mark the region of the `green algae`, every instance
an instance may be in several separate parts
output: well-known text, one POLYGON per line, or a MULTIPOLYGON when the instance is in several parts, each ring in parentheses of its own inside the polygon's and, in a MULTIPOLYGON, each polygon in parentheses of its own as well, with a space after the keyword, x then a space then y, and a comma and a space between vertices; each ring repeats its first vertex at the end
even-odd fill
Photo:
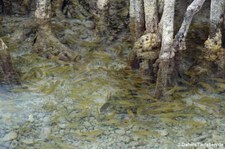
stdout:
POLYGON ((81 132, 79 135, 83 137, 93 138, 98 137, 104 133, 104 131, 102 130, 91 130, 93 131, 81 132))
POLYGON ((62 149, 70 149, 74 148, 74 147, 65 143, 64 142, 62 138, 52 135, 50 135, 49 137, 48 135, 48 140, 52 142, 50 143, 48 142, 44 142, 44 141, 40 143, 40 146, 39 144, 38 148, 43 149, 59 148, 62 149))
POLYGON ((91 41, 84 41, 77 44, 81 45, 80 46, 88 48, 100 48, 101 45, 100 45, 99 41, 93 41, 95 42, 91 41))
POLYGON ((115 119, 110 119, 112 120, 105 120, 99 123, 102 125, 105 126, 118 126, 121 122, 120 121, 115 119))
POLYGON ((203 104, 211 105, 212 106, 216 104, 221 102, 222 100, 218 98, 214 97, 213 97, 206 96, 201 98, 196 102, 203 104))
POLYGON ((209 80, 215 81, 219 83, 225 83, 225 79, 219 78, 212 78, 209 80))
POLYGON ((137 131, 134 131, 132 132, 133 134, 143 138, 146 138, 150 136, 155 136, 153 137, 159 138, 160 136, 160 134, 158 132, 150 130, 141 130, 137 131))
POLYGON ((183 91, 187 89, 188 88, 180 86, 176 86, 166 92, 165 95, 171 95, 175 94, 175 92, 183 91))
MULTIPOLYGON (((133 126, 138 126, 148 129, 131 132, 135 135, 144 138, 153 137, 160 137, 159 133, 148 128, 153 128, 159 124, 157 123, 176 126, 184 125, 189 127, 194 130, 189 134, 195 134, 201 127, 203 128, 207 125, 205 124, 191 120, 197 111, 186 111, 191 107, 180 101, 183 98, 192 95, 193 91, 189 87, 196 85, 196 89, 199 86, 210 92, 217 93, 217 89, 223 90, 223 80, 217 80, 219 84, 212 85, 208 83, 202 82, 197 84, 186 82, 188 87, 178 86, 171 87, 166 94, 169 97, 164 101, 156 101, 151 93, 154 88, 155 84, 150 82, 148 77, 144 78, 130 69, 126 68, 116 70, 109 65, 117 60, 112 54, 102 51, 98 42, 83 42, 79 45, 87 48, 100 49, 90 52, 83 56, 82 62, 72 63, 59 61, 57 56, 50 59, 46 59, 34 53, 24 55, 19 58, 22 74, 23 82, 31 82, 23 84, 27 87, 23 89, 16 88, 21 91, 30 91, 37 92, 53 97, 56 103, 48 102, 42 107, 44 111, 51 112, 56 111, 56 115, 52 116, 50 120, 50 125, 54 126, 58 124, 62 118, 66 119, 69 123, 66 127, 72 129, 79 130, 82 125, 82 120, 93 115, 98 121, 98 125, 104 127, 109 126, 113 128, 125 128, 133 126), (74 108, 78 111, 69 110, 60 103, 67 98, 72 99, 74 108), (106 103, 102 105, 94 100, 102 98, 107 99, 106 103), (117 117, 122 113, 127 118, 121 119, 117 117), (149 120, 141 120, 145 116, 149 116, 149 120), (157 119, 157 122, 151 118, 157 119), (96 109, 100 106, 100 110, 96 109)), ((94 130, 74 134, 78 139, 90 141, 95 141, 95 138, 104 135, 104 130, 94 130)), ((198 102, 205 105, 211 105, 215 102, 221 102, 210 98, 200 98, 198 102)), ((52 137, 48 139, 59 143, 45 147, 50 147, 61 148, 58 144, 63 144, 61 139, 52 137)), ((124 47, 120 45, 117 45, 110 50, 120 55, 124 47)), ((208 115, 207 111, 203 111, 202 114, 208 115)), ((27 128, 25 132, 30 131, 27 128)), ((225 109, 221 110, 225 113, 225 109)), ((193 108, 198 110, 198 107, 193 108)))
POLYGON ((136 117, 132 110, 130 109, 128 109, 127 112, 129 116, 133 121, 136 117))
POLYGON ((194 116, 194 114, 188 113, 183 113, 179 112, 181 113, 177 112, 170 112, 166 113, 162 113, 155 115, 158 116, 161 118, 169 118, 171 119, 184 118, 182 119, 186 118, 190 118, 194 116))
POLYGON ((126 108, 127 107, 134 107, 135 105, 135 104, 127 100, 110 100, 108 103, 111 105, 118 106, 126 108))
POLYGON ((156 103, 151 103, 151 105, 149 106, 152 110, 147 113, 151 114, 150 113, 154 114, 161 113, 173 112, 180 111, 184 109, 185 109, 185 105, 181 103, 177 102, 154 102, 156 103))
MULTIPOLYGON (((155 101, 153 97, 148 92, 155 86, 149 83, 146 83, 146 80, 140 77, 128 70, 115 71, 115 70, 102 69, 102 64, 112 62, 112 57, 107 53, 102 52, 91 52, 90 57, 88 58, 99 59, 104 62, 104 63, 100 64, 100 68, 95 68, 84 66, 79 67, 82 69, 77 69, 76 66, 70 65, 65 64, 65 65, 56 63, 55 59, 46 61, 52 63, 48 65, 41 65, 40 67, 34 68, 34 74, 28 72, 32 77, 24 77, 24 80, 29 80, 40 81, 34 78, 39 78, 43 79, 52 75, 62 77, 71 74, 71 76, 76 75, 74 79, 70 83, 72 85, 69 92, 68 97, 72 98, 77 101, 76 107, 83 111, 76 115, 70 116, 69 120, 72 117, 77 120, 84 118, 88 116, 91 108, 92 110, 94 106, 98 106, 99 105, 92 100, 95 98, 100 98, 100 95, 95 95, 94 93, 99 91, 102 86, 113 85, 117 86, 123 90, 114 94, 108 99, 107 104, 112 107, 114 111, 117 111, 117 107, 123 108, 131 119, 127 122, 122 123, 120 120, 115 120, 116 112, 109 116, 104 118, 100 123, 102 125, 113 125, 117 127, 121 126, 130 125, 133 120, 137 121, 136 120, 136 114, 129 108, 136 108, 137 116, 146 115, 152 115, 159 116, 161 120, 165 123, 179 125, 180 122, 175 119, 181 118, 183 119, 192 117, 191 114, 182 113, 186 108, 185 104, 179 102, 179 98, 176 98, 175 101, 163 102, 165 101, 155 101), (100 78, 97 74, 95 77, 96 71, 97 69, 98 73, 103 73, 106 71, 108 76, 105 78, 100 78), (41 74, 35 74, 35 72, 39 73, 41 74), (93 74, 92 78, 89 77, 93 74), (109 81, 110 77, 112 79, 109 81)), ((55 94, 54 91, 58 88, 60 88, 60 81, 56 81, 58 82, 53 82, 46 85, 37 87, 37 91, 38 90, 48 95, 55 94)), ((175 86, 168 91, 166 95, 171 96, 180 95, 184 97, 191 94, 185 87, 175 86)), ((68 117, 68 113, 61 111, 59 116, 52 120, 53 123, 57 123, 58 119, 61 117, 68 117)), ((203 82, 199 84, 204 88, 210 91, 214 91, 212 86, 211 86, 203 82)), ((36 62, 43 59, 33 53, 31 56, 32 61, 36 59, 36 62)), ((53 105, 49 104, 51 105, 46 105, 45 109, 49 111, 53 110, 53 105)), ((80 124, 74 123, 69 127, 77 128, 80 124)), ((25 59, 29 60, 29 55, 26 55, 25 59)), ((62 99, 65 94, 61 93, 62 99)), ((65 79, 65 85, 68 84, 65 79)), ((101 111, 104 113, 105 109, 101 111)), ((35 61, 32 62, 35 64, 35 61)))
POLYGON ((225 89, 225 83, 218 83, 214 84, 219 88, 220 91, 224 91, 225 89))
POLYGON ((42 107, 43 109, 49 112, 51 112, 55 110, 56 108, 54 103, 49 101, 50 102, 45 103, 42 107))
POLYGON ((214 87, 209 84, 204 82, 200 82, 199 84, 208 91, 214 93, 215 93, 218 91, 214 88, 216 87, 214 87))

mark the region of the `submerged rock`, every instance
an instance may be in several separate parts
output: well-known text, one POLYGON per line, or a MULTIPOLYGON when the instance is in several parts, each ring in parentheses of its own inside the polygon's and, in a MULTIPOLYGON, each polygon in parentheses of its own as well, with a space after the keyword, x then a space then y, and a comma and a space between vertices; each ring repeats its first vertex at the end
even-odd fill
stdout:
POLYGON ((17 138, 17 133, 13 131, 12 131, 7 134, 1 139, 3 142, 13 140, 17 138))
POLYGON ((32 139, 23 139, 21 142, 25 144, 30 145, 34 143, 34 140, 32 139))
POLYGON ((18 141, 17 140, 13 140, 10 145, 10 147, 14 149, 15 148, 18 146, 18 141))
POLYGON ((169 133, 165 130, 158 130, 158 133, 163 137, 168 135, 169 133))

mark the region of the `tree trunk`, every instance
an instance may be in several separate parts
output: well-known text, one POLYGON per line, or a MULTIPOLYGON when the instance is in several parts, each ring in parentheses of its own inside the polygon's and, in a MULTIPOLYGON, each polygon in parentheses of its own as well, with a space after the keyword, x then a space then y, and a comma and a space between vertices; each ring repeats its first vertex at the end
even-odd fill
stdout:
POLYGON ((145 21, 145 25, 146 33, 156 33, 158 28, 158 17, 157 0, 144 0, 144 7, 145 21))
POLYGON ((159 16, 162 15, 164 6, 164 1, 166 0, 157 0, 158 10, 159 16))
POLYGON ((188 7, 185 14, 182 24, 178 32, 175 37, 175 41, 174 44, 175 51, 180 50, 185 50, 186 48, 186 44, 185 42, 188 31, 193 18, 196 13, 199 12, 199 11, 202 7, 205 1, 206 0, 194 0, 188 7))
POLYGON ((157 80, 155 94, 156 97, 159 98, 164 95, 168 83, 169 82, 167 81, 172 79, 172 74, 173 74, 175 70, 173 70, 180 67, 178 66, 174 67, 175 63, 175 52, 178 50, 182 50, 186 49, 185 42, 185 41, 189 27, 192 21, 193 16, 201 9, 205 1, 206 0, 195 0, 189 5, 185 14, 184 19, 180 28, 178 32, 175 37, 175 41, 173 43, 172 35, 173 37, 173 25, 171 25, 174 20, 174 10, 175 0, 171 0, 169 3, 169 1, 165 1, 163 16, 162 20, 163 25, 162 46, 159 59, 160 62, 157 76, 157 80))
POLYGON ((38 23, 39 33, 49 32, 47 33, 51 32, 51 0, 37 0, 36 3, 36 9, 35 14, 37 25, 38 23))
POLYGON ((142 36, 140 35, 143 35, 145 28, 145 24, 144 9, 144 5, 143 0, 130 0, 130 12, 129 10, 130 16, 130 30, 132 34, 133 40, 135 41, 140 37, 142 36))
MULTIPOLYGON (((176 53, 174 61, 174 64, 171 66, 175 68, 171 68, 172 70, 173 76, 176 76, 173 78, 179 77, 178 76, 178 74, 182 77, 184 72, 183 71, 183 67, 181 63, 182 63, 181 50, 185 50, 186 48, 186 42, 185 42, 190 25, 195 14, 199 12, 200 11, 202 7, 205 2, 205 0, 194 0, 188 7, 185 14, 182 24, 178 32, 175 37, 174 44, 173 43, 174 52, 176 53)), ((173 81, 175 81, 177 80, 173 79, 173 81)))
POLYGON ((63 5, 64 0, 55 0, 52 2, 54 15, 60 18, 63 18, 64 16, 62 11, 63 5))
POLYGON ((22 15, 25 15, 30 13, 31 7, 30 9, 31 5, 31 1, 29 0, 22 0, 21 5, 21 11, 22 15))
POLYGON ((38 26, 38 31, 36 39, 34 45, 34 52, 35 52, 39 53, 47 58, 50 58, 56 56, 60 59, 59 60, 67 61, 71 61, 77 60, 78 56, 77 58, 78 55, 66 46, 59 41, 52 32, 51 29, 51 0, 37 0, 35 15, 38 26))
POLYGON ((98 15, 97 29, 96 27, 97 31, 96 31, 99 36, 102 37, 107 35, 108 27, 108 23, 109 7, 109 0, 99 0, 97 1, 98 15))
POLYGON ((155 94, 157 98, 160 98, 163 93, 165 93, 165 91, 167 84, 168 76, 170 72, 170 65, 171 61, 175 55, 175 54, 172 47, 173 41, 174 23, 175 2, 175 1, 176 0, 166 0, 164 4, 164 10, 162 20, 162 43, 159 59, 160 62, 157 76, 156 89, 155 94))
POLYGON ((9 16, 12 12, 12 1, 10 0, 2 0, 3 2, 3 9, 2 7, 4 14, 9 14, 9 16))
POLYGON ((160 45, 161 41, 161 34, 158 29, 158 0, 144 0, 143 2, 139 1, 135 1, 131 0, 130 3, 130 29, 133 36, 133 38, 136 42, 135 41, 134 47, 130 55, 129 59, 130 65, 134 68, 139 68, 142 73, 146 75, 150 75, 152 78, 153 81, 155 77, 155 72, 153 67, 152 66, 155 62, 158 57, 159 51, 158 49, 160 45), (145 34, 143 35, 144 31, 145 29, 145 34))
POLYGON ((223 22, 224 4, 225 4, 224 0, 211 0, 210 17, 210 32, 208 40, 205 43, 207 49, 219 50, 222 46, 222 35, 221 31, 223 22))
POLYGON ((206 50, 204 52, 203 50, 205 60, 210 64, 215 63, 217 64, 218 68, 219 69, 215 70, 219 76, 225 77, 225 49, 222 48, 222 35, 224 19, 225 1, 223 0, 211 0, 210 17, 210 33, 208 38, 206 42, 205 43, 206 50))
POLYGON ((47 19, 48 21, 51 17, 51 0, 37 0, 36 3, 36 8, 35 15, 37 19, 41 19, 42 20, 47 19))
POLYGON ((8 48, 1 38, 0 39, 0 83, 8 84, 11 83, 19 83, 19 79, 18 75, 14 69, 12 63, 11 57, 9 52, 7 50, 8 48))
POLYGON ((214 38, 218 32, 221 28, 222 22, 221 18, 222 18, 224 11, 224 7, 225 1, 223 0, 211 0, 210 16, 210 38, 214 38))

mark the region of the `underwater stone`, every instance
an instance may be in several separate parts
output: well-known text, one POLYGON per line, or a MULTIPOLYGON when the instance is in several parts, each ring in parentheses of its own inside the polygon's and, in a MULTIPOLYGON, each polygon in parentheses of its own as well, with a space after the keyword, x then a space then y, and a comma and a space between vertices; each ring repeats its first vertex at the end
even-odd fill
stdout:
POLYGON ((120 130, 116 130, 115 132, 121 135, 125 134, 126 133, 124 129, 118 129, 120 130))
POLYGON ((11 148, 16 148, 18 145, 18 141, 14 140, 13 140, 10 145, 11 148))
POLYGON ((33 122, 34 120, 33 115, 31 113, 28 117, 28 121, 33 122))
POLYGON ((169 133, 165 130, 160 130, 158 131, 161 136, 167 136, 168 134, 169 133))
POLYGON ((130 142, 130 138, 128 136, 124 136, 123 139, 123 140, 126 144, 130 142))
POLYGON ((93 21, 87 20, 89 21, 86 21, 83 23, 86 28, 90 29, 94 29, 95 27, 95 23, 93 21))
POLYGON ((93 126, 87 121, 86 120, 83 124, 85 125, 83 126, 89 127, 93 126))
POLYGON ((42 128, 40 135, 41 133, 40 138, 43 139, 44 139, 48 137, 48 136, 51 132, 52 131, 50 127, 46 127, 42 128))
POLYGON ((32 139, 23 139, 21 142, 25 144, 30 145, 34 143, 34 140, 32 139))
POLYGON ((199 122, 205 124, 208 122, 204 119, 206 118, 200 117, 194 117, 193 120, 197 122, 199 122))
POLYGON ((59 127, 62 129, 65 129, 66 128, 66 124, 62 123, 60 125, 59 123, 59 127))
POLYGON ((1 139, 3 142, 13 140, 17 138, 17 133, 13 131, 11 132, 10 132, 7 134, 1 139))

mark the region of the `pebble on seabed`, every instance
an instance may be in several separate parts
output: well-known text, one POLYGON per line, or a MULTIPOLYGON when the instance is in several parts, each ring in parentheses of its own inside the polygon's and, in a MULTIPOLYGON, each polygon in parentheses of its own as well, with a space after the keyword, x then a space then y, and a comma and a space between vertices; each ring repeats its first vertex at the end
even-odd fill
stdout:
POLYGON ((24 139, 20 141, 25 144, 30 145, 34 143, 34 140, 32 139, 24 139))
POLYGON ((1 139, 3 142, 13 140, 17 138, 17 133, 13 131, 12 131, 7 134, 1 139))

